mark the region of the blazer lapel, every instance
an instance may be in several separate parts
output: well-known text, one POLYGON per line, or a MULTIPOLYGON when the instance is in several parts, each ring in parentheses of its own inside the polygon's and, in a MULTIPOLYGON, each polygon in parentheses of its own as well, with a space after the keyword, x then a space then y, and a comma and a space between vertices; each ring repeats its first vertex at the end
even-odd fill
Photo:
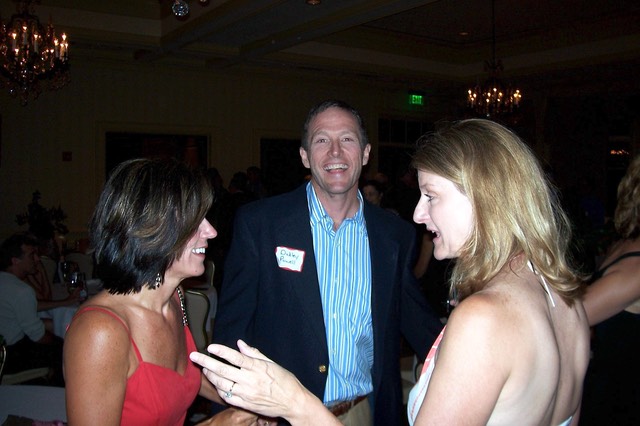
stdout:
POLYGON ((287 216, 282 222, 275 234, 279 236, 274 249, 281 246, 292 249, 304 251, 304 259, 302 271, 298 272, 287 271, 289 275, 286 281, 289 286, 289 291, 296 295, 299 300, 300 306, 305 313, 305 318, 300 318, 301 321, 307 321, 312 327, 316 338, 327 352, 326 333, 317 273, 311 228, 309 224, 310 219, 305 189, 295 192, 296 197, 291 204, 287 216))

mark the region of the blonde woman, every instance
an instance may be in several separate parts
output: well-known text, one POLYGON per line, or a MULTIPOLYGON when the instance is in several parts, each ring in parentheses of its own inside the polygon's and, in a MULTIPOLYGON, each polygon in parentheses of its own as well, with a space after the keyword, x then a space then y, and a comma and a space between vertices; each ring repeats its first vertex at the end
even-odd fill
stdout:
POLYGON ((421 424, 576 424, 579 416, 582 383, 589 358, 589 333, 584 309, 580 300, 582 289, 565 256, 569 226, 535 156, 517 136, 499 124, 485 120, 473 119, 459 122, 422 138, 412 162, 417 171, 421 195, 413 219, 434 233, 434 256, 438 259, 457 258, 451 279, 451 290, 457 297, 458 305, 451 315, 437 348, 432 349, 417 385, 412 392, 408 407, 410 423, 421 424))

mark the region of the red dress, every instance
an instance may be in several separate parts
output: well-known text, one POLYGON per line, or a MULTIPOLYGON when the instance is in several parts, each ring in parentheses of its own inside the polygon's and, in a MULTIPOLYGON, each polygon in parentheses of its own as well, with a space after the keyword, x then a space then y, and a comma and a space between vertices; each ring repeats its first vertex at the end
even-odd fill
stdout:
MULTIPOLYGON (((172 370, 143 360, 137 346, 131 337, 128 328, 122 319, 114 313, 103 308, 89 306, 79 311, 76 317, 85 312, 94 310, 103 312, 119 320, 127 330, 139 363, 137 368, 132 375, 128 378, 121 420, 121 425, 153 425, 182 426, 185 421, 187 411, 197 395, 201 384, 201 371, 189 359, 184 374, 180 374, 172 370)), ((190 329, 185 325, 185 335, 187 350, 187 354, 197 350, 190 329)))

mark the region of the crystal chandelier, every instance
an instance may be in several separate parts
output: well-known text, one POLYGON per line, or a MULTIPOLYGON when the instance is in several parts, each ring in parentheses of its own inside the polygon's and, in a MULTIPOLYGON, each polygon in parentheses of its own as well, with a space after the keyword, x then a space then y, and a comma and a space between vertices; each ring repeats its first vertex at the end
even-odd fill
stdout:
POLYGON ((499 77, 504 68, 501 61, 496 59, 495 15, 495 0, 492 3, 492 59, 485 62, 485 71, 489 71, 489 78, 481 85, 479 84, 468 90, 467 105, 476 115, 488 118, 495 118, 512 113, 518 108, 522 96, 519 89, 503 84, 499 77))
POLYGON ((42 91, 43 87, 48 90, 56 90, 67 84, 69 80, 68 71, 68 55, 69 47, 67 37, 64 33, 57 37, 51 21, 46 27, 41 24, 37 16, 35 16, 33 3, 39 4, 39 0, 17 0, 17 13, 13 15, 7 24, 0 22, 0 87, 7 89, 11 96, 20 98, 22 105, 26 105, 30 98, 36 99, 42 91))

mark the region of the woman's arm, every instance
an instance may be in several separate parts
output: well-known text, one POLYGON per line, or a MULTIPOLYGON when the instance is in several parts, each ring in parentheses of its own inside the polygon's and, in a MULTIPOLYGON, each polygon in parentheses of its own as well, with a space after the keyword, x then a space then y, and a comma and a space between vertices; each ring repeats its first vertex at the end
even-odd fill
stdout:
POLYGON ((631 257, 611 266, 603 276, 587 287, 583 302, 590 326, 595 325, 613 316, 627 308, 627 307, 640 299, 640 257, 631 257))
POLYGON ((52 296, 51 285, 50 283, 43 265, 41 261, 36 262, 36 268, 37 270, 35 274, 28 275, 26 278, 26 282, 33 288, 36 293, 36 297, 38 301, 43 300, 51 300, 52 296))
POLYGON ((257 350, 248 346, 243 341, 238 340, 239 352, 222 345, 210 345, 208 349, 211 353, 230 362, 232 366, 197 352, 191 352, 190 359, 203 367, 204 374, 216 387, 219 395, 228 403, 268 417, 283 417, 293 425, 307 424, 340 425, 340 421, 327 410, 319 399, 310 392, 288 371, 268 359, 257 350))
POLYGON ((130 368, 137 368, 137 365, 130 366, 131 345, 127 331, 117 320, 102 312, 90 311, 82 314, 74 319, 65 336, 64 351, 64 366, 66 389, 66 406, 69 425, 119 425, 123 407, 127 380, 130 368))

